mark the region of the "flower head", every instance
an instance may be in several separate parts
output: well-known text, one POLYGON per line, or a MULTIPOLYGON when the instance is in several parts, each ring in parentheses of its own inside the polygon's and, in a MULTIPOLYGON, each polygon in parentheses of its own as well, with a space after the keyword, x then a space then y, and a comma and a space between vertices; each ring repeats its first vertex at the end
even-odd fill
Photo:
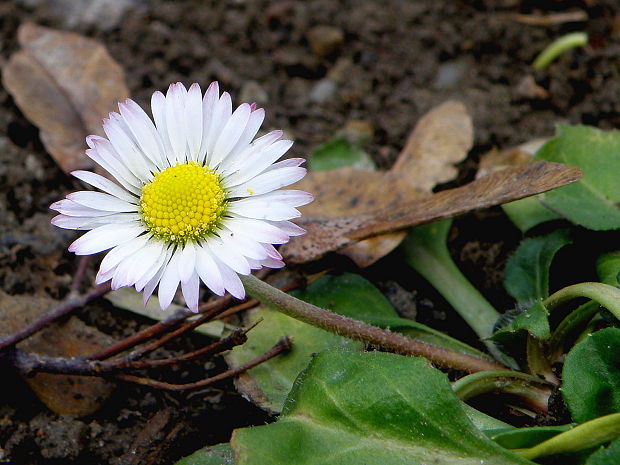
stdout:
POLYGON ((51 222, 60 228, 90 230, 70 245, 69 250, 79 255, 88 255, 111 249, 102 261, 96 280, 100 283, 110 280, 113 289, 131 285, 143 292, 145 303, 157 287, 161 309, 169 307, 180 282, 183 295, 189 308, 196 311, 198 307, 200 280, 215 294, 222 295, 227 291, 237 298, 244 298, 245 292, 237 274, 249 274, 252 269, 283 267, 282 257, 272 245, 286 243, 291 236, 303 234, 303 230, 288 220, 301 215, 296 208, 312 201, 310 193, 294 190, 278 190, 301 179, 305 174, 301 157, 275 162, 291 148, 292 141, 282 140, 282 131, 274 131, 255 139, 264 118, 264 111, 246 103, 232 111, 231 96, 225 92, 220 96, 218 84, 213 82, 203 97, 198 83, 187 89, 180 83, 172 84, 165 95, 158 91, 153 94, 151 104, 154 122, 132 99, 119 103, 119 113, 112 113, 102 123, 107 138, 88 136, 86 154, 114 177, 118 184, 92 172, 75 170, 74 176, 100 190, 75 192, 50 206, 59 213, 51 222))

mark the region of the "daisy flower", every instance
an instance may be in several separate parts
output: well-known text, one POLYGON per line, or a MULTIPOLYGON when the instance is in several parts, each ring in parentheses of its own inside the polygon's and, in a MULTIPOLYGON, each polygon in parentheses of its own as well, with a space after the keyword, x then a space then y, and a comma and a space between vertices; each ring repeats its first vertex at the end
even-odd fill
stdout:
POLYGON ((231 97, 226 91, 220 95, 218 84, 213 82, 203 97, 198 83, 187 89, 180 83, 172 84, 166 94, 154 92, 151 105, 154 122, 132 99, 119 103, 119 113, 113 112, 102 122, 106 137, 88 136, 86 154, 114 177, 118 184, 90 171, 73 171, 74 176, 100 190, 75 192, 50 206, 59 213, 51 223, 62 228, 88 231, 69 246, 69 250, 78 255, 89 255, 111 249, 102 260, 96 279, 98 284, 111 280, 112 290, 131 285, 144 293, 145 305, 157 286, 161 309, 169 306, 180 284, 187 306, 195 312, 198 308, 200 280, 217 296, 227 291, 238 299, 246 295, 238 274, 246 275, 262 267, 276 268, 284 266, 281 256, 273 245, 286 243, 290 237, 303 234, 304 230, 288 220, 301 216, 296 207, 312 202, 312 195, 298 190, 278 190, 301 179, 305 174, 302 158, 292 158, 277 162, 291 147, 292 141, 282 139, 283 131, 274 131, 255 139, 264 118, 264 110, 243 102, 233 113, 231 97))

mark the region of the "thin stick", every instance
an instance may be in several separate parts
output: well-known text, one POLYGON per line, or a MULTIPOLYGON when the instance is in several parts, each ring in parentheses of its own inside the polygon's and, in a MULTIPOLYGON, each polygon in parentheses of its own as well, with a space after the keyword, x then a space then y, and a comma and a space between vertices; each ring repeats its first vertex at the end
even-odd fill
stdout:
POLYGON ((178 363, 187 362, 204 356, 222 352, 244 343, 247 339, 247 333, 251 328, 239 329, 219 341, 192 352, 180 356, 157 360, 133 361, 122 359, 104 361, 88 360, 76 357, 51 357, 16 349, 10 352, 2 354, 17 370, 24 374, 40 372, 59 374, 66 374, 88 376, 100 376, 124 370, 130 370, 173 365, 178 363))
POLYGON ((135 376, 123 374, 119 374, 115 375, 116 378, 124 381, 159 389, 173 391, 182 391, 191 390, 207 386, 221 380, 236 376, 268 360, 285 351, 290 350, 291 344, 291 339, 285 336, 271 349, 262 355, 234 369, 229 370, 212 377, 192 383, 182 384, 173 384, 135 376))
POLYGON ((110 282, 99 285, 89 292, 80 296, 70 296, 62 302, 54 309, 44 315, 38 320, 32 323, 20 331, 0 341, 0 352, 14 346, 18 343, 34 334, 48 325, 106 293, 110 290, 110 282))
POLYGON ((85 276, 90 260, 90 256, 88 255, 80 257, 80 258, 76 272, 72 282, 69 295, 72 296, 79 296, 79 289, 85 276))
POLYGON ((178 328, 166 334, 159 339, 151 341, 143 347, 139 348, 128 355, 127 358, 133 360, 140 358, 145 355, 162 346, 171 340, 187 332, 192 330, 205 323, 213 319, 225 309, 224 305, 221 309, 218 305, 194 320, 184 323, 178 328))
POLYGON ((285 314, 304 322, 339 335, 391 350, 402 355, 411 355, 422 356, 439 365, 473 373, 486 370, 507 369, 504 366, 469 355, 450 350, 417 340, 355 320, 347 318, 300 300, 275 288, 251 275, 240 277, 247 292, 262 302, 266 303, 285 314))
POLYGON ((142 369, 146 368, 168 366, 190 361, 205 356, 220 353, 247 342, 247 330, 242 329, 238 329, 233 331, 230 335, 216 342, 195 351, 187 353, 178 357, 154 360, 132 361, 125 359, 112 360, 108 362, 103 362, 103 364, 115 370, 132 369, 142 369))
MULTIPOLYGON (((125 339, 85 357, 87 360, 102 360, 108 358, 137 345, 148 339, 163 333, 173 327, 179 324, 190 316, 196 314, 188 310, 180 310, 166 319, 140 331, 125 339)), ((209 312, 221 310, 227 306, 232 300, 232 296, 228 295, 224 297, 204 304, 199 309, 200 312, 209 312)))

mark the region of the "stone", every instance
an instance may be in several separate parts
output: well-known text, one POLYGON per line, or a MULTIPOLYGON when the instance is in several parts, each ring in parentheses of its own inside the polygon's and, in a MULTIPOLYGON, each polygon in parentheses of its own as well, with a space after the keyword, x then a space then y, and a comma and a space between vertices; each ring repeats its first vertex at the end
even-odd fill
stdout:
POLYGON ((312 28, 307 32, 306 37, 313 53, 320 58, 326 58, 337 54, 341 49, 344 43, 344 34, 342 30, 333 26, 319 25, 312 28))

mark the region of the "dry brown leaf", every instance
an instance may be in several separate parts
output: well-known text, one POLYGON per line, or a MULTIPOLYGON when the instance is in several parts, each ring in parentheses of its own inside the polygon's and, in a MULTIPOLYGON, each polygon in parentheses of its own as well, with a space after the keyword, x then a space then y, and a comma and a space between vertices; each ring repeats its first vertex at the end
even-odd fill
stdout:
POLYGON ((11 93, 20 109, 41 131, 41 139, 48 151, 65 172, 83 168, 92 168, 93 164, 84 154, 86 136, 90 134, 102 134, 101 119, 116 109, 116 104, 129 96, 123 70, 113 59, 101 43, 74 33, 55 30, 26 22, 18 29, 18 39, 22 49, 11 56, 2 73, 3 86, 11 93))
POLYGON ((538 138, 527 142, 515 147, 501 150, 493 149, 480 157, 476 178, 483 177, 495 172, 511 167, 524 165, 530 162, 537 151, 548 139, 538 138))
MULTIPOLYGON (((86 416, 96 412, 110 395, 114 386, 111 382, 95 377, 39 373, 31 377, 26 377, 25 380, 45 405, 56 413, 86 416)), ((69 357, 86 355, 100 349, 113 342, 110 337, 102 333, 95 328, 86 325, 76 317, 72 317, 67 322, 54 324, 18 344, 18 348, 25 351, 50 356, 65 356, 69 357)), ((11 296, 0 291, 0 320, 2 324, 1 332, 5 336, 16 332, 37 319, 56 306, 58 302, 47 297, 27 296, 11 296)))
MULTIPOLYGON (((432 194, 421 195, 414 201, 409 200, 404 202, 393 201, 382 205, 375 205, 375 210, 359 215, 344 216, 339 218, 307 217, 297 222, 308 231, 306 235, 298 237, 281 247, 280 251, 288 263, 299 264, 318 259, 327 253, 338 250, 364 239, 457 215, 473 210, 497 205, 540 193, 574 182, 581 178, 583 173, 577 168, 560 164, 539 161, 522 166, 503 170, 478 179, 464 186, 432 194)), ((398 189, 389 189, 392 193, 398 189)))
POLYGON ((429 193, 436 185, 453 180, 457 176, 458 172, 454 165, 464 160, 473 144, 473 127, 472 120, 462 102, 448 101, 431 110, 421 118, 410 135, 391 171, 400 174, 415 188, 429 193))
MULTIPOLYGON (((362 214, 382 206, 392 208, 402 203, 426 196, 438 184, 452 180, 458 174, 454 165, 465 158, 473 143, 473 129, 471 119, 462 103, 454 101, 448 101, 431 110, 418 121, 392 169, 386 172, 363 172, 348 168, 329 171, 311 172, 294 187, 313 193, 316 200, 302 209, 303 216, 333 218, 362 214)), ((399 231, 368 239, 348 246, 339 251, 353 260, 360 267, 368 266, 389 253, 403 240, 405 232, 399 231)))

